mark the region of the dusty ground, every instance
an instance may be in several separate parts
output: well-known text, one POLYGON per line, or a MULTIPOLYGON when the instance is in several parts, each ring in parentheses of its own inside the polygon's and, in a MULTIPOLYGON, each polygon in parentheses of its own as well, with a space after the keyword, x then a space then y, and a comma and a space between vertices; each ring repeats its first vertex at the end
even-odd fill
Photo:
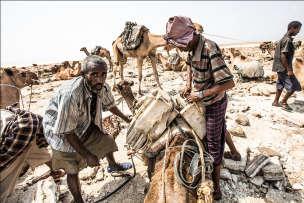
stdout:
MULTIPOLYGON (((287 190, 292 195, 291 199, 295 199, 299 202, 303 202, 304 184, 304 98, 304 92, 299 92, 289 101, 295 111, 291 113, 286 112, 277 107, 272 107, 271 104, 274 97, 275 83, 271 83, 263 81, 252 81, 246 82, 238 80, 236 75, 237 84, 235 88, 228 93, 229 97, 229 103, 227 113, 227 124, 229 129, 235 127, 235 119, 238 113, 243 113, 250 121, 250 126, 241 126, 245 133, 246 137, 233 137, 234 142, 238 148, 249 148, 252 155, 259 152, 262 146, 273 150, 278 153, 287 179, 289 184, 287 190), (265 94, 265 89, 270 89, 265 94)), ((241 172, 232 175, 232 180, 221 180, 221 184, 223 189, 223 200, 220 202, 261 202, 270 201, 270 196, 273 192, 271 187, 258 187, 250 183, 250 180, 241 172)), ((96 201, 105 194, 118 186, 124 180, 120 178, 113 178, 103 170, 107 163, 103 160, 102 165, 95 178, 91 178, 81 181, 83 194, 87 202, 92 202, 96 201)), ((137 173, 136 177, 123 188, 121 191, 110 198, 105 202, 143 202, 144 196, 144 188, 147 184, 147 175, 145 171, 145 167, 139 159, 135 157, 134 160, 136 165, 137 173)), ((57 87, 65 81, 53 81, 34 86, 31 101, 30 110, 42 116, 49 99, 54 93, 57 87)), ((21 185, 27 180, 48 169, 41 167, 34 172, 30 171, 24 177, 20 179, 16 191, 10 199, 10 202, 31 202, 34 198, 38 183, 30 187, 25 187, 21 185)), ((158 71, 159 69, 160 81, 165 91, 176 93, 182 88, 184 83, 183 78, 184 72, 174 72, 170 71, 164 72, 159 64, 158 71)), ((150 92, 156 86, 151 67, 146 63, 143 74, 144 78, 142 88, 145 94, 150 92)), ((126 124, 123 124, 124 128, 116 140, 120 150, 114 154, 119 161, 127 161, 126 150, 124 147, 125 142, 126 124)), ((128 66, 124 71, 126 79, 134 80, 135 84, 133 87, 134 92, 137 92, 138 82, 137 71, 135 67, 136 62, 129 59, 128 66)), ((243 48, 247 55, 252 55, 262 60, 264 56, 258 52, 257 48, 243 48)), ((22 90, 24 106, 28 108, 30 89, 27 87, 22 90)), ((62 202, 69 202, 70 196, 66 191, 65 177, 62 182, 61 193, 65 195, 62 202)), ((271 61, 263 61, 265 72, 270 72, 271 61)), ((117 105, 125 112, 130 113, 124 102, 117 105)), ((111 86, 114 82, 110 73, 108 76, 108 82, 111 86)), ((120 96, 114 91, 114 95, 117 100, 120 96)), ((285 198, 283 202, 292 202, 285 198)))

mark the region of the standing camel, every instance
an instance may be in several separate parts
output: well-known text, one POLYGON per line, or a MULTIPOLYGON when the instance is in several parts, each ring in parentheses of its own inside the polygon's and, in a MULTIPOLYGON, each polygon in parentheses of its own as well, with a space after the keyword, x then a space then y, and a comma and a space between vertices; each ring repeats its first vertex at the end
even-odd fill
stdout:
MULTIPOLYGON (((115 65, 120 67, 119 71, 121 80, 123 80, 124 79, 123 74, 123 67, 126 63, 128 57, 132 57, 137 59, 137 66, 139 78, 139 85, 138 90, 139 94, 142 94, 141 90, 142 72, 143 60, 148 56, 151 60, 152 67, 154 76, 159 87, 161 88, 160 82, 159 81, 158 74, 156 66, 157 59, 156 58, 156 48, 167 45, 166 44, 166 40, 160 35, 156 35, 149 32, 149 30, 146 30, 143 34, 143 38, 142 42, 138 48, 134 50, 124 50, 123 47, 122 38, 120 35, 112 44, 114 56, 114 63, 115 65)), ((114 81, 115 83, 116 75, 116 67, 114 70, 114 81)))
POLYGON ((80 51, 84 51, 87 56, 90 56, 91 54, 98 55, 98 56, 107 58, 107 59, 109 62, 110 67, 109 71, 112 72, 113 70, 113 64, 111 58, 110 53, 107 49, 100 46, 96 46, 96 47, 90 54, 88 51, 86 47, 82 47, 80 50, 80 51))

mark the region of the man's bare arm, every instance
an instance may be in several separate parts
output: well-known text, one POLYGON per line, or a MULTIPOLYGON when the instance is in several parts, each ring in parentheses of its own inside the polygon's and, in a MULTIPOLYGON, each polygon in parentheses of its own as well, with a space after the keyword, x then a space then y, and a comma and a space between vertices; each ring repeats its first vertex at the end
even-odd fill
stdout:
POLYGON ((286 54, 282 53, 281 53, 280 57, 281 61, 282 64, 287 71, 292 71, 292 67, 288 65, 288 60, 286 54))
POLYGON ((132 122, 131 121, 131 119, 120 111, 117 106, 114 106, 110 108, 109 111, 114 114, 118 116, 128 123, 132 122))
POLYGON ((204 90, 203 92, 203 96, 205 97, 217 94, 221 92, 223 92, 227 90, 232 89, 235 85, 234 81, 232 80, 231 80, 227 81, 227 82, 220 85, 216 85, 209 89, 204 90))

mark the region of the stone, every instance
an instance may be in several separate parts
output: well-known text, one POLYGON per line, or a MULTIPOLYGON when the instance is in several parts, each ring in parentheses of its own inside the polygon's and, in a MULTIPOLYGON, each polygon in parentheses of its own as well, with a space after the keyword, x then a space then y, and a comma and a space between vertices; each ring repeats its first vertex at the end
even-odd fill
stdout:
POLYGON ((251 183, 259 187, 263 184, 264 180, 265 179, 261 176, 256 176, 250 179, 250 181, 251 183))
POLYGON ((294 183, 292 186, 293 189, 296 190, 304 190, 304 184, 302 183, 294 183))
POLYGON ((250 106, 243 106, 241 109, 241 110, 243 113, 248 111, 249 109, 250 111, 250 106))
POLYGON ((244 62, 235 64, 237 71, 241 76, 241 77, 246 78, 259 78, 264 76, 264 71, 262 63, 261 63, 258 61, 247 61, 249 62, 244 62))
POLYGON ((261 113, 257 111, 255 111, 251 113, 251 115, 258 118, 262 118, 261 113))
POLYGON ((262 198, 250 197, 242 197, 244 198, 239 198, 237 202, 240 203, 265 203, 265 202, 262 198))
POLYGON ((243 114, 238 114, 235 120, 236 122, 237 123, 244 126, 249 126, 250 124, 249 120, 247 116, 243 114))
POLYGON ((260 154, 256 156, 255 156, 251 162, 247 165, 245 172, 246 175, 252 178, 268 163, 270 162, 270 160, 267 156, 260 154))
POLYGON ((239 161, 235 161, 231 159, 228 159, 224 158, 224 162, 223 166, 231 171, 236 173, 243 172, 245 169, 247 161, 247 156, 248 158, 247 152, 248 148, 244 149, 241 149, 240 147, 239 151, 241 154, 241 160, 239 161))
POLYGON ((222 168, 220 172, 220 178, 226 180, 232 180, 232 176, 228 169, 224 168, 222 168))
POLYGON ((82 180, 86 180, 95 178, 96 175, 99 168, 100 167, 87 167, 85 168, 79 172, 79 179, 82 180))
POLYGON ((243 129, 241 128, 243 127, 237 126, 230 126, 232 127, 228 128, 228 130, 230 133, 231 134, 234 136, 241 137, 246 137, 246 135, 243 129))
POLYGON ((262 170, 264 175, 265 180, 274 181, 283 180, 284 176, 285 178, 284 173, 281 164, 278 157, 273 157, 269 158, 271 159, 270 163, 269 163, 265 166, 264 166, 262 170))
POLYGON ((277 181, 273 182, 273 186, 277 189, 282 191, 284 189, 285 185, 284 182, 286 181, 282 180, 284 181, 277 181))
POLYGON ((297 202, 301 202, 301 197, 298 195, 293 194, 291 193, 287 193, 279 190, 273 189, 269 189, 267 193, 265 198, 267 203, 282 203, 297 202))
POLYGON ((281 154, 278 152, 274 150, 269 147, 259 147, 257 148, 260 153, 264 155, 269 157, 276 156, 281 157, 281 154))

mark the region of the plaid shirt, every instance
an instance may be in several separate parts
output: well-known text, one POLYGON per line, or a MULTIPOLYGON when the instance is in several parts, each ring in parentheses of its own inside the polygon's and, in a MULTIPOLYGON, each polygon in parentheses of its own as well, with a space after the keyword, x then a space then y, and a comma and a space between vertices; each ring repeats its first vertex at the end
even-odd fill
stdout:
POLYGON ((42 117, 38 115, 34 114, 30 112, 14 108, 10 106, 6 109, 10 111, 15 114, 10 121, 6 125, 1 135, 0 142, 0 171, 2 170, 17 158, 17 156, 21 154, 30 144, 34 139, 36 135, 36 143, 40 148, 49 146, 48 145, 43 134, 42 121, 42 117))
POLYGON ((109 109, 115 105, 115 101, 108 84, 105 84, 103 88, 97 93, 96 113, 95 118, 92 120, 91 112, 92 92, 82 76, 81 76, 68 81, 61 86, 51 100, 46 110, 43 120, 44 133, 47 141, 54 150, 65 152, 75 152, 74 148, 70 145, 65 136, 67 133, 74 132, 81 139, 92 122, 102 130, 102 111, 109 109))
MULTIPOLYGON (((230 80, 233 80, 233 75, 232 75, 223 58, 220 49, 216 43, 210 40, 206 39, 202 36, 200 36, 200 40, 198 44, 197 49, 191 54, 189 54, 189 59, 192 69, 192 74, 193 92, 200 92, 204 90, 208 89, 216 85, 225 83, 230 80)), ((204 105, 210 105, 223 98, 226 92, 221 93, 217 94, 206 97, 204 97, 202 101, 203 101, 204 105)))

